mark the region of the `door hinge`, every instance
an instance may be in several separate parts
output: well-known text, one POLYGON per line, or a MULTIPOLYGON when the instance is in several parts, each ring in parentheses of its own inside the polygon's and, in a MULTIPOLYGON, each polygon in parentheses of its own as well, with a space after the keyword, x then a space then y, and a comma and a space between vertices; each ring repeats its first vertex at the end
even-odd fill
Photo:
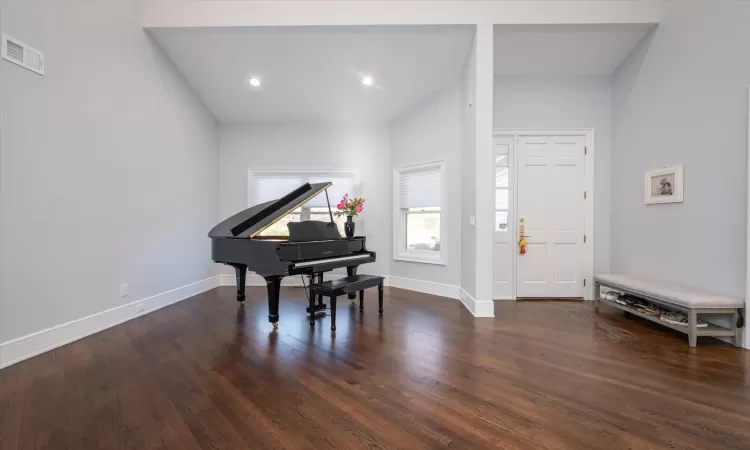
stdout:
POLYGON ((583 240, 583 242, 586 243, 587 239, 587 237, 584 233, 583 240))
POLYGON ((584 149, 584 153, 586 156, 587 152, 587 146, 585 146, 584 149))
POLYGON ((586 279, 584 279, 583 282, 583 286, 586 287, 586 279))
POLYGON ((586 199, 587 199, 587 191, 584 191, 583 198, 586 199))

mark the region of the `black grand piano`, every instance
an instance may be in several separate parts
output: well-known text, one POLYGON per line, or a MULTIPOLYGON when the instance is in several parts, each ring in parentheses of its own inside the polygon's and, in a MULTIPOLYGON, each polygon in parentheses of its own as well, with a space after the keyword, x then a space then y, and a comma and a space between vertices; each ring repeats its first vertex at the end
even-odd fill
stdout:
MULTIPOLYGON (((365 237, 342 238, 334 222, 329 203, 330 222, 314 221, 290 222, 288 236, 264 235, 264 231, 314 197, 326 191, 333 183, 307 183, 279 199, 254 206, 234 215, 215 226, 209 233, 212 243, 212 258, 215 262, 229 265, 235 269, 237 285, 237 300, 244 303, 246 274, 248 269, 255 272, 266 280, 268 294, 269 320, 276 329, 279 319, 279 299, 281 278, 300 274, 308 277, 311 282, 322 282, 323 273, 341 267, 346 267, 348 276, 355 275, 358 265, 375 261, 376 253, 366 250, 365 237)), ((317 309, 326 309, 319 297, 317 309)), ((312 314, 316 311, 307 311, 312 314)))

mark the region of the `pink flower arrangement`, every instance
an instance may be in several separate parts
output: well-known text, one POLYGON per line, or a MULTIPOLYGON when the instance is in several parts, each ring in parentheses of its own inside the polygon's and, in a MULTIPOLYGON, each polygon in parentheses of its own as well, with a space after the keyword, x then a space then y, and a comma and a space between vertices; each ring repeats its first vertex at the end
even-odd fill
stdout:
POLYGON ((361 197, 351 197, 350 198, 348 194, 344 194, 344 196, 337 206, 338 211, 334 213, 337 217, 344 216, 356 216, 363 211, 363 206, 365 202, 365 199, 361 197))

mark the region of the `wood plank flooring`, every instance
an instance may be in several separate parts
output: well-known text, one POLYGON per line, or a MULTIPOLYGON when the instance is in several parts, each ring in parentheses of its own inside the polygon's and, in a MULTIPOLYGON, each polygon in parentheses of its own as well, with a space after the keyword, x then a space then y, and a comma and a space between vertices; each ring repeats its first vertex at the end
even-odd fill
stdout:
POLYGON ((293 288, 282 288, 280 329, 271 333, 263 288, 249 288, 247 306, 238 309, 232 288, 224 286, 0 371, 0 449, 325 449, 329 448, 470 449, 499 448, 639 449, 654 448, 705 449, 750 449, 750 353, 709 338, 690 350, 684 336, 606 308, 597 313, 590 302, 497 302, 495 319, 474 319, 456 301, 394 289, 386 289, 384 317, 378 317, 376 291, 366 293, 364 315, 341 298, 335 337, 330 335, 328 318, 321 318, 312 332, 304 316, 304 291, 293 288))

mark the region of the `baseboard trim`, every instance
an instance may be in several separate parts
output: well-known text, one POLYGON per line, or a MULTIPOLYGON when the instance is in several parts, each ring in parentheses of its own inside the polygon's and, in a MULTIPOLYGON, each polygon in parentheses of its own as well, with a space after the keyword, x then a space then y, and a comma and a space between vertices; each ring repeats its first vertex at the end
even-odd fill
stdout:
POLYGON ((483 301, 485 302, 478 301, 462 288, 460 288, 460 301, 475 318, 494 318, 494 301, 483 301))
MULTIPOLYGON (((384 285, 391 287, 454 299, 460 299, 460 289, 458 286, 414 279, 409 278, 385 275, 384 285)), ((263 278, 256 274, 248 274, 246 281, 246 286, 265 286, 266 284, 263 278)), ((302 287, 302 282, 299 276, 282 278, 282 286, 298 287, 302 287)), ((236 276, 223 273, 220 277, 220 286, 236 286, 236 276)), ((324 280, 332 280, 346 277, 346 274, 330 273, 324 273, 324 280)))
POLYGON ((219 276, 215 276, 123 305, 27 335, 0 344, 0 369, 67 344, 175 303, 219 286, 219 276))
POLYGON ((388 286, 422 293, 455 299, 460 299, 460 289, 458 286, 420 280, 395 276, 391 275, 388 279, 388 286))

